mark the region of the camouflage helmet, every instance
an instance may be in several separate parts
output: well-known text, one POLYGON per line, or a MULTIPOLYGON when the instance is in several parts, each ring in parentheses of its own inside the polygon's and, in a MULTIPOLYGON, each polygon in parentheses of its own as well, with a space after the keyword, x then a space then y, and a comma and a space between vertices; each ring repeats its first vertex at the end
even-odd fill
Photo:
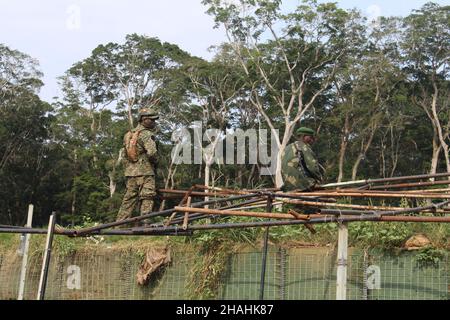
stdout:
POLYGON ((140 108, 138 115, 138 121, 140 122, 143 116, 147 116, 151 118, 149 119, 155 120, 159 119, 159 117, 158 112, 154 109, 150 107, 146 107, 141 109, 140 108))
POLYGON ((306 135, 311 136, 315 136, 315 131, 312 129, 305 127, 299 127, 301 128, 297 129, 296 134, 298 136, 306 135))

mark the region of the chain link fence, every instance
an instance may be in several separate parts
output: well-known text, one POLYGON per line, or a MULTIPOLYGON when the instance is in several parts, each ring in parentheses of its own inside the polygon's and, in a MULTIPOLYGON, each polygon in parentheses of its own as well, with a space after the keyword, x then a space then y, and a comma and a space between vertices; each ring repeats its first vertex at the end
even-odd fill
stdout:
MULTIPOLYGON (((94 299, 141 300, 158 300, 189 299, 188 284, 191 275, 192 267, 199 256, 198 252, 172 248, 172 263, 161 273, 152 279, 148 285, 143 286, 137 285, 136 274, 143 257, 131 249, 123 252, 105 249, 94 251, 79 252, 63 258, 53 255, 51 259, 45 299, 62 300, 94 299)), ((347 300, 410 300, 449 299, 449 269, 448 252, 433 263, 424 263, 417 252, 386 253, 375 250, 362 250, 350 249, 348 263, 347 300)), ((264 293, 264 299, 277 300, 334 300, 336 296, 336 248, 286 248, 273 246, 269 248, 267 259, 264 293)), ((231 255, 228 259, 217 296, 218 299, 235 300, 259 299, 261 286, 262 249, 248 248, 231 255)), ((0 254, 0 299, 17 299, 22 258, 15 252, 0 254)), ((24 295, 24 299, 35 299, 37 293, 42 261, 42 253, 34 253, 29 256, 24 295)))

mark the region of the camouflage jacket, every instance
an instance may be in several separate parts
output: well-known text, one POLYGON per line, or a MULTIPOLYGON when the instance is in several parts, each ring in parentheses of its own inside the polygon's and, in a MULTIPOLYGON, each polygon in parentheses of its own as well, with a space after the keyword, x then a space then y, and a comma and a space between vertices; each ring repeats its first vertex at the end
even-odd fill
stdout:
MULTIPOLYGON (((124 157, 125 175, 127 177, 144 176, 148 176, 155 175, 155 166, 157 162, 157 146, 155 141, 154 132, 150 130, 140 124, 132 130, 132 132, 141 131, 138 137, 137 143, 138 159, 136 162, 129 161, 126 155, 125 145, 124 147, 124 151, 125 159, 124 157)), ((125 140, 126 134, 124 137, 124 145, 126 144, 125 140)))
POLYGON ((283 189, 288 191, 293 190, 306 190, 310 189, 315 185, 320 183, 322 179, 321 172, 316 156, 309 145, 301 141, 296 142, 288 145, 282 155, 281 166, 284 183, 283 189))

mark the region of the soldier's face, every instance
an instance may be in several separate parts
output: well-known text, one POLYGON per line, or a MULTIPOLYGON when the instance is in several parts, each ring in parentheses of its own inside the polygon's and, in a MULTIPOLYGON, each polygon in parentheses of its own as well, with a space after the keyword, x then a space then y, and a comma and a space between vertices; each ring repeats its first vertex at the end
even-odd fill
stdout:
POLYGON ((315 141, 315 137, 307 135, 306 135, 304 136, 303 137, 303 142, 304 142, 310 145, 314 143, 315 141))
POLYGON ((146 128, 150 129, 154 129, 156 126, 156 122, 152 119, 149 117, 144 116, 141 121, 143 126, 146 128))

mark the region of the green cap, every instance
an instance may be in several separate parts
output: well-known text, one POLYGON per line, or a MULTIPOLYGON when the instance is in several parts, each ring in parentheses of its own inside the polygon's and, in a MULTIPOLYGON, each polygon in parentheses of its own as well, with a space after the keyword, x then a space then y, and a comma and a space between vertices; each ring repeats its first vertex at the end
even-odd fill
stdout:
POLYGON ((152 108, 150 108, 146 107, 148 108, 143 108, 139 110, 139 112, 138 117, 140 122, 143 116, 147 116, 154 120, 160 119, 159 118, 159 116, 157 112, 152 108))
POLYGON ((315 136, 315 131, 309 128, 305 127, 299 127, 301 128, 297 129, 296 134, 299 135, 304 135, 315 136))

